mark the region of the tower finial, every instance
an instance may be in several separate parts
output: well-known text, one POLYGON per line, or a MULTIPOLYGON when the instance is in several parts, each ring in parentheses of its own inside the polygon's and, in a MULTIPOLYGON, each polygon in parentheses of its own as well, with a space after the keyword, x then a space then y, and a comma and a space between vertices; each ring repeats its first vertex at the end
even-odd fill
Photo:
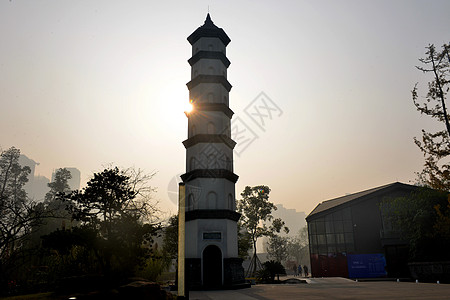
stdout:
POLYGON ((216 27, 215 26, 211 19, 209 12, 208 13, 206 19, 204 23, 205 26, 212 26, 216 27))

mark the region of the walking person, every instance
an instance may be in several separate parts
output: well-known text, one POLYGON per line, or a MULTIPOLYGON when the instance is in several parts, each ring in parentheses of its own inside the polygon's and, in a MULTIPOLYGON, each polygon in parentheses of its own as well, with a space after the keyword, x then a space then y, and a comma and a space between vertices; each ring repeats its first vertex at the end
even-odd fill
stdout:
POLYGON ((297 269, 298 269, 296 264, 294 264, 292 268, 292 269, 294 273, 294 277, 295 277, 299 274, 297 274, 297 269))
POLYGON ((308 277, 309 273, 308 275, 308 268, 305 264, 303 267, 305 277, 308 277))
POLYGON ((298 266, 298 273, 299 277, 302 277, 302 267, 300 263, 298 266))

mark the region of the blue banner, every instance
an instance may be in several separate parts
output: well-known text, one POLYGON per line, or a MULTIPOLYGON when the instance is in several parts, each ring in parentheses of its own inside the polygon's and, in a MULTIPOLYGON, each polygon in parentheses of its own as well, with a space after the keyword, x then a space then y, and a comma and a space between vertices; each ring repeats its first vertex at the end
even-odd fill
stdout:
POLYGON ((348 270, 349 278, 372 278, 383 277, 387 275, 386 268, 386 262, 385 258, 383 254, 360 254, 358 255, 347 255, 348 270))

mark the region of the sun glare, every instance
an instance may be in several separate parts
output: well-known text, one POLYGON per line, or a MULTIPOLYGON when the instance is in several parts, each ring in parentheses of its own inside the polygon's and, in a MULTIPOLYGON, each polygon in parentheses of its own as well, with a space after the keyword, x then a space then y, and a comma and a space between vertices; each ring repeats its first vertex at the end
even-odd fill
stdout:
POLYGON ((189 103, 186 103, 184 110, 185 113, 188 113, 192 112, 193 108, 194 108, 192 102, 194 101, 190 100, 189 103))

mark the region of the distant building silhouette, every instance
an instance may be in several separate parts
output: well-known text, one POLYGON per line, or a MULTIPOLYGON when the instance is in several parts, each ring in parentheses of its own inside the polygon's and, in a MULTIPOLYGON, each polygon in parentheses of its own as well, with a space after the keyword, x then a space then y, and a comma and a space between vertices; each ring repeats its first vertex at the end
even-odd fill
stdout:
MULTIPOLYGON (((285 225, 289 228, 289 232, 286 236, 292 237, 297 236, 300 230, 306 226, 306 212, 299 212, 295 209, 286 208, 281 204, 276 204, 277 209, 272 212, 273 217, 282 219, 285 223, 285 225)), ((257 245, 258 253, 265 253, 267 245, 268 239, 267 237, 263 237, 258 240, 257 245)))
MULTIPOLYGON (((77 168, 71 167, 63 167, 66 169, 71 173, 72 178, 69 180, 68 181, 69 186, 71 190, 76 190, 80 189, 81 177, 81 173, 77 168)), ((55 177, 56 170, 54 170, 52 174, 52 182, 54 181, 55 177)))
POLYGON ((19 163, 22 167, 27 166, 31 169, 31 171, 28 177, 28 181, 25 185, 24 188, 27 193, 28 197, 35 200, 40 201, 44 199, 45 195, 49 190, 47 184, 50 182, 48 178, 40 175, 36 176, 35 171, 36 165, 39 165, 39 163, 29 158, 25 155, 21 154, 19 158, 19 163))
MULTIPOLYGON (((43 201, 47 192, 50 190, 48 184, 50 181, 47 177, 40 175, 35 175, 35 171, 36 167, 39 163, 29 158, 25 155, 21 154, 19 158, 19 163, 22 167, 27 166, 31 169, 31 171, 28 177, 28 181, 25 185, 24 188, 29 198, 39 201, 43 201)), ((71 173, 72 177, 68 182, 71 190, 75 190, 80 189, 81 179, 81 172, 77 168, 71 167, 65 167, 71 173)), ((56 170, 54 170, 51 177, 51 182, 55 181, 54 180, 56 170)))
POLYGON ((33 186, 34 180, 35 168, 39 163, 36 162, 25 155, 21 154, 19 158, 19 164, 23 167, 28 166, 31 170, 30 174, 28 176, 28 181, 25 185, 24 188, 30 198, 32 194, 33 196, 33 186))
POLYGON ((277 210, 273 211, 272 214, 275 218, 280 218, 284 221, 286 226, 290 229, 289 236, 294 236, 298 234, 299 230, 306 226, 306 212, 299 212, 295 209, 290 209, 286 208, 281 204, 276 204, 277 210))
POLYGON ((49 190, 48 184, 50 181, 47 177, 39 175, 35 176, 34 175, 33 190, 33 194, 36 200, 40 200, 44 199, 46 194, 49 190))

